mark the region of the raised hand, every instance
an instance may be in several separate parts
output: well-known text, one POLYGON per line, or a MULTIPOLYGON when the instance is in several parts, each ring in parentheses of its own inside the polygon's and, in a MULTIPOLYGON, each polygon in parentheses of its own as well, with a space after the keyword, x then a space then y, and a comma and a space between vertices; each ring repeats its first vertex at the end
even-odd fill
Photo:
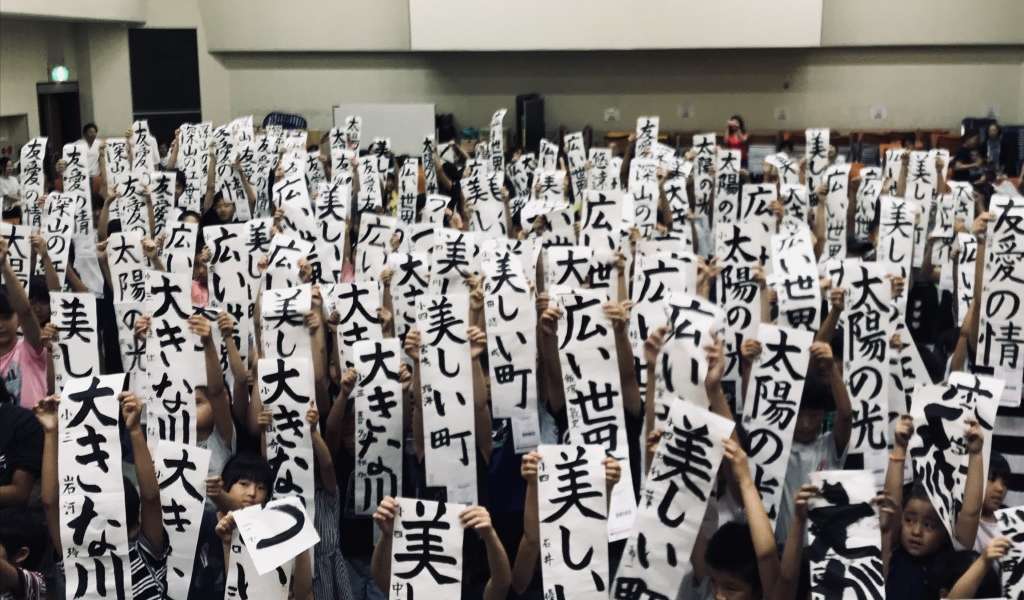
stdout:
POLYGON ((43 398, 33 409, 34 415, 45 433, 56 433, 58 428, 58 411, 60 400, 60 396, 55 394, 43 398))
POLYGON ((465 509, 460 515, 460 521, 464 528, 474 530, 479 534, 489 533, 492 529, 492 523, 490 515, 486 508, 479 506, 472 506, 465 509))
POLYGON ((648 364, 656 361, 664 345, 668 330, 668 326, 661 326, 654 330, 645 341, 643 351, 644 355, 644 359, 648 364))
POLYGON ((398 505, 396 500, 390 496, 386 496, 382 500, 372 516, 373 520, 377 523, 381 530, 382 534, 389 536, 393 534, 394 521, 398 513, 398 505))

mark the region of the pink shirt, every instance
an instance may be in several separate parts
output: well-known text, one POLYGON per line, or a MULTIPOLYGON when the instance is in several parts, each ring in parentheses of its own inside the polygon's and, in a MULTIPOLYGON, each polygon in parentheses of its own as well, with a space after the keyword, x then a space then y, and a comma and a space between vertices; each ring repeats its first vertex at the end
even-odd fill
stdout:
POLYGON ((197 281, 193 280, 192 283, 191 294, 193 306, 206 307, 209 297, 209 293, 206 287, 197 281))
POLYGON ((46 376, 47 354, 44 349, 36 350, 23 338, 18 340, 13 349, 0 358, 0 373, 3 377, 3 381, 12 400, 19 403, 23 408, 32 409, 47 393, 46 376))

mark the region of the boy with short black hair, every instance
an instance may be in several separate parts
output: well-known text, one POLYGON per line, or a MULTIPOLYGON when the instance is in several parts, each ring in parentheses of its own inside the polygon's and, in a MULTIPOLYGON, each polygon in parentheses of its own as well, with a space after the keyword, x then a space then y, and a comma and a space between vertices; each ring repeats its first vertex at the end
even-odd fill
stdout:
POLYGON ((46 586, 42 574, 37 571, 44 553, 46 534, 43 524, 35 515, 25 508, 0 508, 0 600, 41 600, 46 597, 46 586))
POLYGON ((218 511, 225 513, 241 508, 266 502, 270 498, 273 480, 273 472, 266 460, 257 454, 239 453, 231 457, 224 466, 220 477, 207 478, 207 495, 212 503, 208 502, 205 506, 199 533, 188 599, 223 598, 225 582, 225 563, 222 543, 215 530, 219 519, 218 511))

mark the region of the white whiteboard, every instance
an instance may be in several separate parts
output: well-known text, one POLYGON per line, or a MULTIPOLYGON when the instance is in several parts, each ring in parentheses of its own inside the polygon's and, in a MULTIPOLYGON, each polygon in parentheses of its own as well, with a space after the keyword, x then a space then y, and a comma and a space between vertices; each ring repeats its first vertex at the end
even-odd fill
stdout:
POLYGON ((333 120, 335 127, 343 127, 346 116, 355 115, 362 116, 361 147, 367 147, 374 137, 390 138, 392 150, 396 155, 408 154, 416 156, 420 154, 424 136, 435 134, 435 103, 370 103, 368 104, 347 104, 333 106, 333 120))

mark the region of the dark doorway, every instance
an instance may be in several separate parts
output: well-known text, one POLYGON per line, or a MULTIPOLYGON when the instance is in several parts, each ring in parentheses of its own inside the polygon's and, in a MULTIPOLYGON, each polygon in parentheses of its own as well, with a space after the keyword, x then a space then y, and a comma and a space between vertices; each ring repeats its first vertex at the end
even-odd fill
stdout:
POLYGON ((78 82, 58 82, 37 83, 37 94, 40 123, 40 135, 49 138, 50 147, 62 148, 64 144, 72 142, 81 137, 81 121, 78 82))
POLYGON ((129 51, 133 109, 133 119, 138 120, 147 120, 151 131, 160 144, 168 144, 180 124, 200 122, 202 117, 199 84, 198 53, 195 29, 129 28, 129 51))

